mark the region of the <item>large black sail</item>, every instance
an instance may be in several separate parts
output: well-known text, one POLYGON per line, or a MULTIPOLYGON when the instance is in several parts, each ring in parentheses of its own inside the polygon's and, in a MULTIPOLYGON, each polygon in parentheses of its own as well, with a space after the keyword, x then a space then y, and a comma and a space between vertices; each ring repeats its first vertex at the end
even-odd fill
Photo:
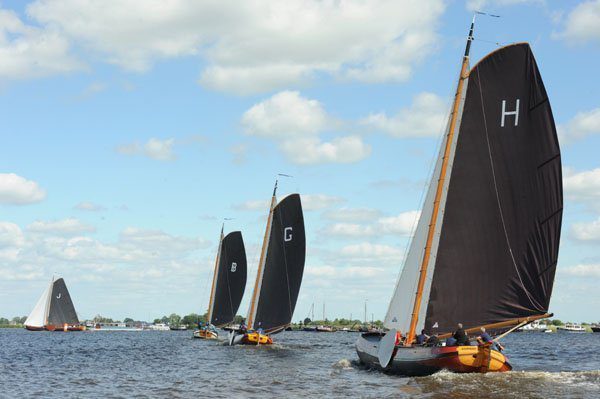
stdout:
POLYGON ((74 306, 64 280, 60 278, 54 281, 51 294, 49 311, 48 314, 48 320, 47 324, 49 325, 62 327, 65 323, 69 325, 77 325, 79 322, 74 306))
POLYGON ((284 198, 273 210, 272 222, 263 274, 253 326, 255 329, 262 328, 267 332, 276 331, 286 326, 291 322, 302 280, 304 267, 306 246, 304 224, 300 194, 293 194, 284 198))
POLYGON ((563 204, 560 150, 550 104, 532 52, 527 43, 504 47, 490 54, 474 67, 469 74, 467 91, 451 174, 424 328, 429 329, 437 323, 441 332, 451 331, 459 321, 467 328, 547 313, 558 255, 563 204))
POLYGON ((225 236, 221 242, 220 259, 217 272, 213 306, 211 323, 217 326, 222 326, 232 322, 236 314, 242 299, 245 288, 247 275, 247 262, 245 250, 241 232, 232 232, 225 236))

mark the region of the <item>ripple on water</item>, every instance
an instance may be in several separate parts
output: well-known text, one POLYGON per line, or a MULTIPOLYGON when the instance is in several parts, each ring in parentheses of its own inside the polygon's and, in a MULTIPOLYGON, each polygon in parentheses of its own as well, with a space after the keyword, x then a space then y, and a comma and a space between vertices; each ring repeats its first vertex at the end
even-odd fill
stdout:
POLYGON ((396 398, 533 398, 600 397, 600 335, 515 334, 504 341, 511 362, 517 371, 499 374, 477 374, 461 375, 443 372, 427 377, 409 378, 386 375, 366 368, 357 361, 353 343, 359 334, 346 333, 318 334, 307 332, 287 332, 276 335, 276 345, 256 347, 230 347, 217 342, 190 339, 190 333, 172 332, 107 333, 93 332, 66 334, 29 332, 22 330, 0 330, 0 383, 9 397, 30 396, 65 398, 100 396, 109 398, 134 397, 169 397, 192 398, 210 396, 264 397, 277 396, 305 398, 309 396, 396 398))

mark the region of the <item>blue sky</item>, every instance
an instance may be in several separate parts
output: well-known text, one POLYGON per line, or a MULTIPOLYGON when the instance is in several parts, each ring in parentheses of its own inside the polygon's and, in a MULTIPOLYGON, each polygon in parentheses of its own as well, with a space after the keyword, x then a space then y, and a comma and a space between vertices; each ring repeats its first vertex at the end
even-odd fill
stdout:
POLYGON ((304 201, 308 247, 306 271, 294 319, 305 318, 313 301, 319 317, 323 302, 327 302, 327 317, 362 317, 365 299, 374 318, 383 318, 420 205, 421 197, 447 116, 473 9, 500 14, 501 18, 479 17, 472 52, 472 64, 502 43, 530 41, 546 85, 561 138, 566 199, 560 257, 551 309, 561 319, 578 321, 599 319, 600 244, 600 165, 597 154, 600 143, 600 83, 596 77, 600 61, 600 1, 519 0, 324 2, 302 1, 186 2, 40 0, 32 2, 0 1, 0 316, 27 315, 53 273, 64 277, 83 319, 98 314, 149 319, 168 313, 204 312, 222 217, 230 217, 225 230, 243 230, 250 268, 246 297, 239 312, 245 314, 263 232, 270 193, 277 172, 295 176, 280 182, 280 193, 301 192, 304 201))

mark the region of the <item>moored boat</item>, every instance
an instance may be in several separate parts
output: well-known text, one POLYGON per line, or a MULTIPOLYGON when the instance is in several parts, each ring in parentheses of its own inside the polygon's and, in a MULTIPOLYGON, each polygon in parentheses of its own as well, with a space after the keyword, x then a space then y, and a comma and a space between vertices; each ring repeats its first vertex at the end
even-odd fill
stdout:
POLYGON ((592 324, 591 327, 592 332, 596 333, 600 333, 600 324, 592 324))
POLYGON ((78 317, 68 290, 64 281, 62 278, 55 279, 53 278, 48 286, 39 299, 34 308, 24 323, 26 329, 30 331, 85 331, 85 326, 80 324, 78 317))
POLYGON ((240 231, 231 232, 224 237, 224 222, 221 230, 210 295, 206 324, 193 332, 193 338, 208 339, 218 339, 217 328, 227 326, 233 322, 242 299, 245 288, 247 276, 247 261, 243 239, 240 231))
POLYGON ((273 343, 271 335, 285 330, 290 326, 299 293, 304 269, 306 245, 303 215, 300 194, 290 194, 277 203, 276 193, 278 184, 276 179, 271 202, 256 279, 247 317, 247 326, 243 326, 239 331, 230 333, 229 341, 230 345, 238 344, 255 345, 268 345, 273 343))
POLYGON ((497 345, 497 341, 504 335, 537 320, 550 317, 548 310, 558 256, 563 202, 561 157, 552 111, 533 53, 527 43, 510 44, 489 54, 473 67, 469 68, 469 51, 473 40, 474 18, 469 33, 451 114, 418 223, 385 318, 386 333, 362 333, 355 346, 362 364, 391 373, 407 375, 426 375, 444 369, 456 372, 509 371, 512 367, 497 345), (418 346, 415 339, 418 331, 436 335, 441 340, 451 335, 461 322, 467 335, 473 337, 487 330, 496 339, 474 346, 418 346))
POLYGON ((562 326, 558 326, 557 329, 559 331, 575 333, 582 333, 587 332, 586 328, 579 324, 575 323, 566 323, 566 324, 562 326))

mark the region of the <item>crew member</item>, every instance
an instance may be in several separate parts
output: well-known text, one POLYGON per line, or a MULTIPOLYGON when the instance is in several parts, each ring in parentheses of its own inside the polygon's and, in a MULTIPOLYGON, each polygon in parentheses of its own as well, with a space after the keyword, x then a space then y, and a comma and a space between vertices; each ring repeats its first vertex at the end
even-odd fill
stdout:
POLYGON ((469 339, 463 327, 462 323, 458 323, 457 328, 458 329, 454 332, 453 337, 456 341, 456 345, 461 346, 469 346, 470 344, 469 339))
POLYGON ((426 342, 429 337, 429 336, 425 334, 425 330, 423 329, 420 334, 416 337, 416 341, 417 345, 422 345, 426 342))

